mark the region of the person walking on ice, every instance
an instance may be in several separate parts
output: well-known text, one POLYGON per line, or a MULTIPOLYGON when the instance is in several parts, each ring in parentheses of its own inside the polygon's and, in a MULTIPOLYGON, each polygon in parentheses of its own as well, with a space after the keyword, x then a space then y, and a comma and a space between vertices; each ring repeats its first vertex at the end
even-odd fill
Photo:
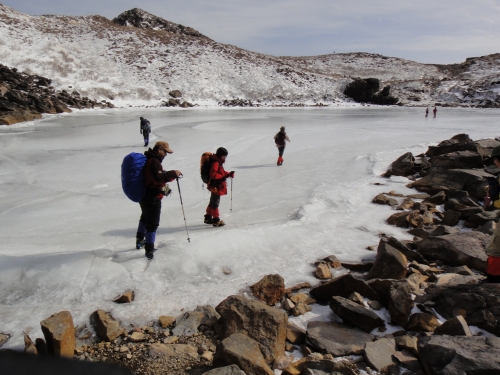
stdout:
POLYGON ((162 162, 167 155, 173 153, 167 142, 161 141, 157 141, 153 149, 149 148, 144 154, 147 159, 144 169, 145 191, 144 197, 140 202, 141 212, 136 239, 136 248, 140 249, 143 245, 145 249, 145 254, 148 259, 153 259, 153 254, 156 250, 154 247, 156 236, 156 232, 160 222, 161 209, 163 197, 169 194, 170 190, 166 184, 183 175, 179 170, 163 171, 162 162))
POLYGON ((434 106, 433 111, 433 116, 435 119, 437 114, 437 110, 436 106, 434 106))
POLYGON ((425 117, 428 117, 429 112, 429 108, 427 106, 425 113, 425 117))
POLYGON ((225 171, 223 165, 227 159, 228 152, 225 148, 219 147, 216 152, 217 153, 209 155, 210 161, 210 165, 209 180, 207 184, 207 188, 211 193, 209 204, 206 209, 206 213, 204 217, 204 224, 211 224, 215 227, 225 226, 225 222, 220 219, 219 207, 220 203, 220 197, 227 194, 227 189, 226 178, 234 178, 235 173, 234 171, 228 172, 225 171))
POLYGON ((275 142, 279 152, 279 156, 277 161, 277 165, 279 166, 283 164, 284 158, 283 160, 283 155, 286 145, 286 141, 291 142, 285 131, 285 127, 283 126, 282 126, 279 131, 274 137, 275 142))
POLYGON ((144 147, 147 147, 149 143, 149 134, 151 133, 151 129, 150 122, 146 119, 142 117, 140 117, 140 132, 143 136, 144 140, 144 147))

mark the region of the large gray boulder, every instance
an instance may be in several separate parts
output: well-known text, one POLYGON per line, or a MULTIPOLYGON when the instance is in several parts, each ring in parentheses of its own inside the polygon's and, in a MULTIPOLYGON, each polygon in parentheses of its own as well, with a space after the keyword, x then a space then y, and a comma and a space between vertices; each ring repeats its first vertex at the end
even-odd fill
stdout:
POLYGON ((458 134, 448 140, 441 141, 437 146, 429 146, 429 147, 425 154, 426 156, 433 157, 440 155, 458 151, 477 151, 477 147, 470 138, 467 134, 458 134))
POLYGON ((481 155, 477 152, 471 151, 458 151, 450 153, 444 154, 438 156, 432 157, 430 161, 432 168, 438 168, 455 169, 460 168, 465 169, 480 168, 484 167, 483 159, 481 155))
POLYGON ((330 307, 334 313, 338 315, 344 322, 359 328, 369 333, 376 328, 384 325, 384 321, 375 313, 371 310, 364 307, 348 299, 338 296, 331 298, 330 307))
POLYGON ((416 173, 415 166, 415 159, 411 152, 407 152, 394 161, 384 175, 385 177, 389 177, 393 175, 396 176, 401 176, 405 177, 416 173))
POLYGON ((314 348, 332 355, 336 357, 354 354, 359 355, 363 353, 366 343, 374 340, 374 336, 356 328, 353 328, 340 323, 332 322, 310 321, 307 326, 307 335, 306 342, 314 348))
POLYGON ((285 287, 284 280, 279 274, 273 274, 264 276, 261 280, 249 287, 255 297, 269 305, 273 306, 277 303, 283 301, 285 287))
POLYGON ((451 266, 459 266, 466 265, 470 268, 475 269, 482 272, 486 272, 487 260, 487 256, 485 249, 489 242, 490 236, 480 232, 462 232, 459 233, 436 237, 430 237, 418 243, 417 251, 427 259, 432 260, 439 260, 451 266))
POLYGON ((235 333, 223 340, 217 346, 216 352, 213 361, 213 365, 216 367, 222 367, 232 365, 236 365, 246 373, 248 374, 263 375, 274 375, 273 371, 268 365, 259 349, 259 345, 256 341, 242 333, 235 333))
POLYGON ((369 342, 366 344, 364 356, 366 361, 371 367, 380 372, 383 372, 395 363, 392 357, 396 350, 395 339, 383 338, 373 342, 369 342))
POLYGON ((432 375, 460 375, 485 374, 492 375, 500 373, 500 337, 475 337, 453 336, 432 336, 420 338, 418 345, 421 362, 427 374, 432 375))
POLYGON ((384 279, 405 279, 407 272, 407 258, 399 251, 395 248, 389 245, 382 239, 381 239, 378 247, 376 259, 373 266, 366 277, 368 280, 377 278, 384 279))
POLYGON ((468 325, 473 325, 500 336, 500 284, 462 284, 457 286, 434 288, 426 288, 427 298, 435 303, 434 309, 442 316, 447 319, 451 319, 458 315, 462 315, 465 319, 468 325))
POLYGON ((198 333, 198 328, 201 324, 204 314, 201 312, 191 311, 186 312, 176 319, 176 325, 172 332, 174 336, 191 336, 198 333))
POLYGON ((414 304, 412 297, 412 289, 410 283, 406 280, 378 279, 374 279, 369 282, 369 284, 377 293, 380 297, 382 302, 387 308, 390 314, 392 323, 400 325, 404 327, 407 322, 414 304))
POLYGON ((411 188, 434 195, 442 190, 448 194, 449 191, 458 191, 465 190, 473 197, 480 200, 484 199, 485 193, 485 189, 487 185, 486 177, 494 177, 494 176, 481 170, 461 169, 437 169, 429 171, 431 172, 426 176, 408 185, 411 188))
POLYGON ((372 300, 378 300, 379 298, 376 292, 371 288, 362 280, 356 278, 350 274, 345 274, 328 282, 312 288, 309 294, 318 300, 326 301, 330 301, 333 296, 339 296, 347 298, 353 293, 356 292, 363 296, 372 300))
POLYGON ((235 295, 227 298, 219 304, 216 308, 221 317, 214 326, 216 332, 221 339, 226 338, 236 333, 242 333, 253 339, 257 342, 264 357, 269 364, 276 358, 284 355, 288 317, 287 313, 282 310, 268 306, 263 302, 251 300, 235 295))

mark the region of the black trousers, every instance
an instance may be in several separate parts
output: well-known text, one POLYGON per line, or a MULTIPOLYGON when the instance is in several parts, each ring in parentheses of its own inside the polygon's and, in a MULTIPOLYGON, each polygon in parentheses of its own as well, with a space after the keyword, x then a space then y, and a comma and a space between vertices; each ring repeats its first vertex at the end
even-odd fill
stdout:
POLYGON ((150 132, 143 131, 143 137, 145 140, 150 138, 149 137, 150 132))
POLYGON ((140 201, 141 213, 140 221, 144 222, 147 232, 155 232, 159 226, 160 222, 161 208, 161 200, 153 196, 147 196, 140 201))
POLYGON ((216 209, 219 207, 220 203, 220 195, 217 194, 212 192, 210 197, 209 206, 214 209, 216 209))
POLYGON ((281 157, 283 156, 285 148, 285 146, 281 146, 283 147, 278 147, 279 155, 281 157))

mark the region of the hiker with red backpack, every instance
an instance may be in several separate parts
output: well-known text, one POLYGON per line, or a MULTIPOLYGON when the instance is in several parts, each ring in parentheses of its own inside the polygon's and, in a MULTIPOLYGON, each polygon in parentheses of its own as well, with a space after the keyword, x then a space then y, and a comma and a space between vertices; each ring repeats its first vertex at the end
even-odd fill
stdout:
POLYGON ((282 126, 279 131, 274 137, 275 142, 279 152, 279 157, 277 163, 278 166, 282 165, 284 160, 283 158, 283 154, 286 146, 286 141, 291 142, 289 138, 286 134, 284 125, 282 126))
POLYGON ((211 193, 210 201, 206 209, 206 213, 204 217, 204 224, 211 224, 215 227, 225 226, 225 222, 221 220, 219 211, 220 197, 223 195, 227 195, 227 189, 226 178, 234 178, 235 171, 227 172, 225 171, 223 165, 229 152, 223 147, 219 147, 215 154, 205 153, 202 155, 201 164, 201 172, 202 180, 207 184, 207 188, 211 193))
POLYGON ((162 198, 170 193, 167 183, 179 178, 183 174, 178 170, 163 171, 162 162, 167 155, 173 153, 167 142, 161 141, 157 141, 153 149, 149 148, 144 154, 147 159, 144 169, 145 195, 140 201, 141 213, 136 238, 136 248, 139 249, 144 246, 145 250, 145 254, 148 259, 153 259, 153 254, 155 250, 154 245, 156 236, 156 232, 160 222, 161 204, 162 198))

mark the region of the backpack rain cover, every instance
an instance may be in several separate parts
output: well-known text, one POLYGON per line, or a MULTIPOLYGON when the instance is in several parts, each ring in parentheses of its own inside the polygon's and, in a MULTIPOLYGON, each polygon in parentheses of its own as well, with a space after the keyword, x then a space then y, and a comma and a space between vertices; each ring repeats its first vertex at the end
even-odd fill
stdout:
POLYGON ((147 159, 145 155, 133 152, 127 155, 123 160, 121 167, 121 171, 122 189, 127 197, 134 202, 140 202, 143 198, 145 194, 145 188, 144 169, 147 159))

